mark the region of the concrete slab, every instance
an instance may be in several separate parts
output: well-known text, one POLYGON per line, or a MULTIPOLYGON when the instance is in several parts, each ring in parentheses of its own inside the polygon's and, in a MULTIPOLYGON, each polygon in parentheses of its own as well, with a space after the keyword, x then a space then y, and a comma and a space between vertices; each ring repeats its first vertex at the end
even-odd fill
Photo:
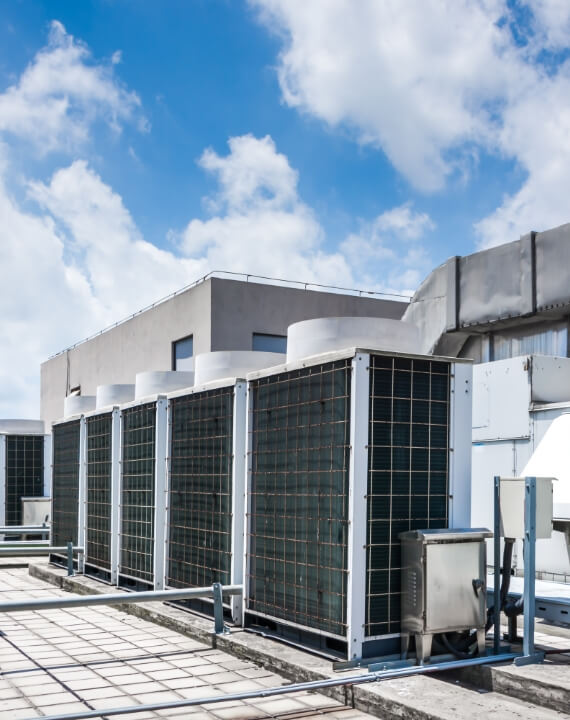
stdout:
MULTIPOLYGON (((544 702, 544 698, 530 696, 514 693, 507 698, 499 682, 495 689, 482 683, 477 688, 470 684, 449 682, 430 676, 418 676, 379 683, 331 689, 326 693, 336 701, 387 720, 406 718, 412 720, 454 720, 458 717, 467 718, 495 717, 510 720, 529 718, 544 720, 570 716, 566 714, 569 705, 562 707, 563 698, 551 693, 552 703, 544 702)), ((265 686, 274 686, 277 677, 300 681, 339 677, 333 671, 331 663, 325 659, 261 636, 234 629, 227 635, 217 637, 212 634, 213 622, 178 608, 158 603, 118 606, 125 612, 208 644, 216 649, 210 651, 209 668, 217 667, 216 674, 227 670, 232 680, 226 684, 220 681, 216 686, 230 693, 236 674, 265 686), (229 652, 244 664, 242 671, 233 666, 227 668, 228 656, 229 652), (226 657, 225 663, 219 657, 226 657)), ((89 578, 79 577, 67 578, 64 571, 49 566, 36 564, 30 567, 30 573, 67 590, 79 593, 109 593, 117 590, 89 578)), ((169 661, 178 670, 188 668, 194 678, 206 682, 215 675, 214 671, 203 673, 203 662, 186 657, 169 661)), ((205 687, 187 687, 178 691, 186 697, 205 697, 212 685, 205 687)), ((528 668, 515 668, 509 665, 509 674, 526 677, 517 684, 527 683, 533 672, 528 668)), ((221 707, 207 706, 208 713, 219 713, 221 707)), ((298 695, 271 700, 298 700, 298 695)), ((261 708, 263 704, 258 702, 254 707, 261 708)))

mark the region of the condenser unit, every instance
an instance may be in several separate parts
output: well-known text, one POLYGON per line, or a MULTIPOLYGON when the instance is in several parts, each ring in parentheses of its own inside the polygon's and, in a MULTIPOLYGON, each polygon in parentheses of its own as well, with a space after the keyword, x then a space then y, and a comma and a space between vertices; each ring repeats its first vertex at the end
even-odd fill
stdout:
POLYGON ((296 360, 280 367, 248 374, 248 467, 244 613, 246 626, 261 626, 289 639, 349 658, 399 652, 401 606, 401 548, 398 534, 407 530, 468 526, 470 509, 471 362, 399 353, 349 349, 296 360))
MULTIPOLYGON (((61 547, 70 542, 75 546, 83 544, 83 476, 85 424, 84 416, 78 416, 52 425, 52 435, 53 456, 52 463, 52 488, 51 541, 53 546, 61 547)), ((67 564, 67 556, 51 554, 50 561, 59 564, 67 564)))
POLYGON ((0 522, 5 525, 23 525, 22 498, 49 497, 51 482, 51 439, 49 435, 45 435, 43 422, 28 420, 1 420, 0 425, 0 522))
MULTIPOLYGON (((169 460, 167 501, 168 521, 166 563, 166 583, 169 588, 209 586, 216 582, 226 584, 242 584, 245 461, 246 381, 224 379, 170 395, 168 407, 169 423, 169 460)), ((230 608, 234 622, 241 622, 242 597, 232 596, 230 608)), ((211 601, 189 604, 199 610, 211 611, 211 601)))

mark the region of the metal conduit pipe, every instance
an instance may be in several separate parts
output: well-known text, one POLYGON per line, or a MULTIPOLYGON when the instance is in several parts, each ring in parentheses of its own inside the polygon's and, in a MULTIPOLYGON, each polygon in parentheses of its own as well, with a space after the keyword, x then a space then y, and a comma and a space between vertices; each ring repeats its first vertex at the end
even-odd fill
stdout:
MULTIPOLYGON (((449 661, 430 665, 414 666, 389 670, 384 670, 346 677, 298 683, 253 691, 193 699, 114 708, 46 716, 42 716, 41 720, 91 720, 95 718, 152 711, 251 699, 262 698, 291 693, 324 689, 346 685, 354 685, 374 682, 408 676, 446 671, 468 666, 503 662, 514 659, 518 654, 512 653, 474 658, 467 660, 449 661)), ((25 718, 25 720, 40 720, 37 716, 36 718, 25 718)))
POLYGON ((30 525, 26 526, 0 526, 0 534, 20 534, 24 533, 35 534, 49 534, 50 530, 50 526, 40 525, 30 525))
MULTIPOLYGON (((118 594, 91 595, 40 599, 22 600, 0 603, 0 613, 5 612, 31 611, 38 610, 100 605, 115 605, 129 603, 134 603, 160 601, 164 602, 195 598, 214 597, 216 592, 212 586, 208 588, 190 588, 159 591, 125 592, 118 594)), ((222 588, 222 595, 242 595, 242 585, 227 585, 222 588)))

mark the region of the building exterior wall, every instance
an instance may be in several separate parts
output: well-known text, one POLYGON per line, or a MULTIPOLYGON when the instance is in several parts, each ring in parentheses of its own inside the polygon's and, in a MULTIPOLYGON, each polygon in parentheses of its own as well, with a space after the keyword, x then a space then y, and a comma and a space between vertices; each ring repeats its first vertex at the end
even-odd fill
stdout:
POLYGON ((324 316, 370 316, 400 319, 408 303, 372 298, 217 278, 209 279, 44 362, 41 367, 41 417, 49 431, 52 421, 63 418, 63 401, 70 390, 79 386, 83 395, 95 395, 97 386, 102 384, 133 383, 136 373, 149 370, 172 370, 172 342, 193 334, 194 355, 215 350, 252 350, 253 332, 286 335, 288 325, 294 322, 324 316))
POLYGON ((211 350, 252 350, 253 333, 286 335, 288 326, 295 322, 321 317, 348 316, 367 316, 400 319, 408 303, 364 297, 299 289, 281 286, 212 278, 212 329, 211 350))
POLYGON ((136 373, 148 370, 171 370, 172 342, 191 334, 194 336, 194 353, 207 352, 211 346, 211 279, 123 322, 115 327, 44 362, 41 367, 41 386, 40 415, 49 432, 52 422, 63 417, 63 406, 64 398, 71 388, 80 386, 82 395, 95 395, 97 385, 117 383, 133 383, 136 373))

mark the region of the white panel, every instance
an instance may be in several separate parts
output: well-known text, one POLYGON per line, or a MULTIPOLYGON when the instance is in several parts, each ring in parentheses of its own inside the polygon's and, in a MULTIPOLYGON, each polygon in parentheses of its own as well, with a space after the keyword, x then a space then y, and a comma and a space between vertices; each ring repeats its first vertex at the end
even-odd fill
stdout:
POLYGON ((111 584, 118 584, 119 553, 120 533, 120 514, 121 450, 122 445, 121 430, 121 418, 119 408, 114 408, 112 412, 112 426, 111 435, 112 439, 111 456, 111 531, 110 564, 111 584))
POLYGON ((44 435, 44 469, 43 490, 43 494, 46 498, 51 496, 52 480, 52 435, 44 435))
MULTIPOLYGON (((6 524, 6 435, 0 435, 0 518, 3 525, 6 524)), ((1 540, 5 536, 0 536, 1 540)))
POLYGON ((349 469, 349 497, 348 506, 349 518, 347 551, 348 561, 347 604, 347 638, 349 659, 362 657, 362 647, 365 635, 366 561, 368 454, 370 389, 369 373, 370 355, 357 354, 352 361, 352 371, 350 409, 350 441, 351 449, 349 469))
MULTIPOLYGON (((78 546, 85 549, 86 531, 86 519, 87 515, 86 511, 87 501, 87 435, 86 420, 84 416, 80 416, 79 464, 78 493, 78 546)), ((85 559, 85 553, 78 554, 78 566, 80 573, 82 571, 85 559)))
POLYGON ((455 363, 451 368, 452 372, 450 394, 450 445, 449 462, 450 496, 449 526, 457 528, 469 527, 471 512, 471 429, 472 405, 472 365, 468 363, 455 363))
MULTIPOLYGON (((234 394, 232 468, 232 517, 231 540, 232 545, 231 564, 231 584, 243 584, 244 580, 243 572, 245 496, 246 474, 246 449, 247 393, 247 384, 243 382, 238 382, 235 387, 234 394)), ((231 605, 232 618, 235 624, 241 624, 243 619, 243 596, 232 596, 231 605)))
POLYGON ((529 358, 521 357, 476 365, 473 369, 473 393, 474 397, 473 426, 473 441, 499 440, 530 437, 530 421, 529 417, 530 391, 529 358))
POLYGON ((532 356, 532 383, 531 398, 532 402, 549 403, 554 403, 570 401, 570 358, 563 358, 538 355, 532 356))
POLYGON ((156 430, 155 485, 154 547, 154 590, 164 590, 165 572, 166 540, 167 492, 166 486, 168 415, 167 399, 163 397, 158 397, 156 405, 156 430))
MULTIPOLYGON (((501 477, 500 493, 501 503, 501 533, 503 537, 521 539, 525 537, 525 482, 524 478, 509 478, 501 477)), ((553 504, 552 499, 552 478, 536 477, 536 539, 550 538, 552 533, 553 504)))

